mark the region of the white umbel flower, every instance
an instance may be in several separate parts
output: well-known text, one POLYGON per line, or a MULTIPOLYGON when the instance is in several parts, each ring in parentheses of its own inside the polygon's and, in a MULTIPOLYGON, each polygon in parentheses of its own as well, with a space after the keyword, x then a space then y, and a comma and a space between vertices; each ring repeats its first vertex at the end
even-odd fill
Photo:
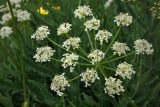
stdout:
POLYGON ((78 17, 79 19, 84 18, 88 16, 93 16, 92 9, 90 9, 90 6, 83 5, 85 6, 79 6, 74 12, 75 17, 78 17))
POLYGON ((96 49, 97 50, 93 50, 88 56, 89 59, 91 59, 91 63, 94 64, 97 62, 99 62, 104 59, 105 54, 101 51, 96 49))
POLYGON ((98 76, 98 74, 96 70, 87 68, 86 70, 87 71, 83 73, 79 76, 83 77, 81 79, 81 81, 85 82, 85 87, 89 86, 93 83, 94 83, 96 79, 100 79, 98 76))
POLYGON ((12 19, 12 17, 10 13, 6 13, 5 15, 4 13, 1 19, 1 22, 0 22, 3 26, 5 24, 12 19))
POLYGON ((63 92, 65 89, 66 88, 70 86, 70 85, 67 80, 64 76, 64 73, 60 75, 56 75, 52 80, 51 87, 50 85, 51 90, 55 91, 56 92, 58 96, 62 96, 63 94, 62 90, 63 92))
POLYGON ((22 3, 21 2, 21 0, 10 0, 11 4, 14 5, 22 3))
POLYGON ((117 24, 117 26, 129 26, 132 22, 133 18, 132 20, 132 16, 129 16, 128 13, 120 13, 120 14, 116 16, 114 22, 118 23, 117 24))
POLYGON ((95 40, 99 40, 101 45, 103 44, 103 40, 104 41, 108 42, 108 40, 111 36, 112 38, 112 34, 106 30, 99 30, 98 33, 97 33, 95 38, 97 39, 95 40))
POLYGON ((40 40, 44 40, 50 33, 49 28, 48 30, 48 26, 40 26, 36 31, 31 37, 33 39, 40 40))
POLYGON ((63 45, 61 45, 67 49, 67 51, 71 48, 75 49, 78 48, 81 41, 79 37, 72 37, 68 39, 64 42, 63 41, 63 45))
POLYGON ((16 11, 16 13, 17 21, 22 22, 26 21, 31 20, 31 13, 27 12, 29 11, 19 9, 19 10, 16 11))
POLYGON ((37 48, 36 53, 36 54, 32 57, 36 59, 36 62, 47 62, 48 60, 48 62, 52 59, 50 58, 54 55, 55 49, 54 51, 51 47, 47 46, 45 46, 43 47, 37 48))
POLYGON ((68 23, 65 23, 61 24, 57 30, 57 35, 61 35, 66 34, 71 30, 71 27, 72 25, 68 23))
POLYGON ((84 23, 85 27, 85 31, 87 31, 90 30, 88 31, 93 30, 98 30, 100 26, 100 20, 97 20, 97 19, 93 17, 90 21, 89 19, 88 21, 84 23))
POLYGON ((114 49, 114 54, 118 54, 119 56, 123 54, 126 54, 127 51, 131 51, 130 50, 126 43, 115 42, 112 47, 113 51, 114 49))
POLYGON ((61 59, 62 65, 62 67, 65 68, 70 67, 70 72, 72 72, 73 71, 75 66, 76 66, 78 62, 79 56, 73 53, 69 54, 71 53, 65 53, 64 55, 63 53, 63 58, 61 59))
POLYGON ((5 26, 3 26, 0 30, 0 34, 1 38, 9 37, 13 32, 11 27, 5 26))
POLYGON ((131 79, 131 76, 136 73, 135 72, 133 69, 132 65, 125 62, 122 63, 117 66, 116 75, 115 73, 116 77, 118 75, 122 77, 124 80, 126 78, 131 79))
POLYGON ((104 89, 105 93, 108 93, 109 96, 114 97, 114 95, 120 95, 121 92, 124 92, 124 89, 122 85, 122 81, 118 79, 111 77, 107 78, 105 78, 106 82, 105 83, 106 87, 104 89))
POLYGON ((147 40, 143 39, 139 39, 134 42, 134 47, 137 55, 138 54, 145 54, 150 55, 148 54, 153 54, 154 51, 152 47, 152 43, 151 45, 147 40))
POLYGON ((113 0, 107 0, 105 4, 104 5, 104 6, 106 10, 109 6, 110 8, 110 6, 113 2, 113 0))

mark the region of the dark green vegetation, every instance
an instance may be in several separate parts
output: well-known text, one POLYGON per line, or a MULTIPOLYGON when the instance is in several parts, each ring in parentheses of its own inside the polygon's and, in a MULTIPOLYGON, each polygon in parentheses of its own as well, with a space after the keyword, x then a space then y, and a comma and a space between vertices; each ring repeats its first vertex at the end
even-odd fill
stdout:
MULTIPOLYGON (((68 78, 72 78, 76 75, 81 73, 85 69, 79 66, 75 69, 78 71, 71 74, 65 70, 61 67, 60 63, 53 62, 47 63, 36 63, 34 59, 32 58, 35 53, 36 48, 40 46, 48 45, 52 46, 50 42, 46 40, 39 42, 35 41, 30 38, 31 36, 39 25, 47 25, 51 30, 52 35, 49 35, 52 39, 60 44, 62 44, 64 38, 60 38, 56 36, 56 30, 58 25, 64 22, 68 22, 73 24, 72 34, 83 37, 84 41, 86 40, 86 36, 83 32, 83 24, 78 20, 74 18, 73 11, 78 7, 79 0, 24 0, 27 1, 23 3, 23 8, 27 10, 32 13, 32 20, 27 22, 14 24, 13 20, 9 23, 13 26, 15 34, 9 38, 1 39, 0 37, 0 107, 20 107, 25 100, 25 104, 31 107, 137 107, 160 107, 160 36, 160 20, 159 20, 151 15, 150 8, 153 4, 154 0, 138 0, 134 3, 122 2, 119 0, 115 0, 112 6, 105 10, 104 7, 105 0, 82 0, 81 4, 90 5, 93 11, 95 17, 101 20, 101 27, 106 28, 114 33, 117 29, 116 25, 113 21, 115 16, 121 12, 127 12, 133 16, 134 20, 131 26, 122 28, 119 35, 123 35, 118 37, 119 40, 124 41, 131 47, 133 47, 133 42, 137 39, 144 38, 153 44, 154 54, 149 56, 136 56, 132 55, 126 58, 125 61, 132 63, 136 72, 134 78, 125 82, 125 94, 123 94, 114 98, 109 97, 108 95, 104 93, 104 80, 96 81, 94 85, 88 88, 85 88, 83 83, 81 83, 79 79, 71 83, 71 87, 64 92, 65 96, 61 97, 57 96, 54 92, 50 90, 50 85, 51 81, 55 74, 60 74, 66 72, 68 78), (37 10, 41 5, 49 10, 49 14, 46 16, 42 16, 37 13, 37 10), (50 8, 55 5, 61 6, 61 10, 57 11, 50 8), (24 86, 26 90, 23 89, 24 86), (133 104, 132 99, 134 102, 133 104)), ((55 56, 59 57, 65 52, 57 48, 55 56)), ((114 67, 121 61, 124 61, 124 59, 115 62, 108 65, 114 67)), ((88 49, 87 44, 83 44, 83 48, 87 50, 88 49)), ((1 4, 6 0, 0 0, 1 4)), ((113 53, 109 53, 108 56, 109 56, 113 53)), ((108 70, 107 72, 112 72, 108 70)))

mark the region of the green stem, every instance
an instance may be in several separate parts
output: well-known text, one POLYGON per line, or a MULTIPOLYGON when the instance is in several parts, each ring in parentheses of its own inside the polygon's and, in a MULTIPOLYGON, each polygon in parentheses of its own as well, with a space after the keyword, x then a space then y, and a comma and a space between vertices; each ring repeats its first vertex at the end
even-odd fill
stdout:
POLYGON ((80 75, 77 76, 69 80, 68 82, 70 82, 79 78, 80 78, 80 75))
POLYGON ((135 53, 136 52, 132 52, 130 53, 125 55, 111 60, 101 63, 104 64, 115 61, 116 60, 126 57, 135 53))
POLYGON ((99 66, 98 68, 102 74, 105 78, 107 77, 103 71, 99 66))
POLYGON ((21 53, 20 54, 20 68, 22 81, 23 93, 24 101, 28 100, 27 99, 27 91, 25 77, 24 65, 23 56, 24 55, 23 50, 22 41, 20 35, 21 34, 19 30, 16 25, 16 19, 15 19, 13 11, 10 0, 7 0, 8 4, 12 17, 14 21, 14 23, 16 30, 19 34, 17 35, 18 39, 17 37, 18 41, 18 45, 21 53))
POLYGON ((93 51, 93 47, 90 36, 88 31, 85 32, 87 32, 87 36, 91 47, 93 51))
POLYGON ((121 28, 120 26, 117 32, 111 42, 109 46, 105 52, 105 55, 111 47, 119 33, 121 29, 121 28))
POLYGON ((136 103, 133 101, 135 100, 133 100, 129 97, 124 94, 125 93, 122 93, 122 97, 126 99, 132 107, 137 107, 136 103))
POLYGON ((60 62, 62 61, 55 58, 52 58, 52 60, 59 62, 60 62))
POLYGON ((95 38, 96 34, 95 36, 95 30, 94 33, 94 39, 95 49, 97 49, 96 36, 95 38))
POLYGON ((82 47, 81 49, 80 45, 78 50, 83 54, 86 56, 88 56, 88 55, 83 49, 82 47))
POLYGON ((102 66, 101 67, 114 71, 115 71, 117 70, 109 67, 103 66, 102 66))
POLYGON ((88 66, 95 66, 93 64, 89 64, 83 63, 78 63, 79 65, 88 66))

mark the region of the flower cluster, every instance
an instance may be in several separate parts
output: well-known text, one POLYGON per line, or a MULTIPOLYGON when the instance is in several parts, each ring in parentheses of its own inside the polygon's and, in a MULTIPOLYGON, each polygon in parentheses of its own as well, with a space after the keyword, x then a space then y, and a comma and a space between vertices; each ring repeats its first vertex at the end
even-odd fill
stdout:
POLYGON ((71 27, 72 25, 68 23, 65 23, 61 24, 57 30, 57 35, 61 35, 66 34, 71 30, 71 27))
POLYGON ((31 15, 28 11, 19 9, 19 10, 16 11, 17 21, 22 22, 29 20, 31 20, 31 16, 30 18, 31 15))
POLYGON ((129 16, 128 13, 120 13, 120 14, 116 16, 114 22, 118 23, 117 24, 117 26, 129 26, 132 22, 132 16, 129 16))
POLYGON ((63 41, 63 45, 61 45, 67 49, 67 51, 71 48, 75 49, 78 48, 81 41, 79 37, 72 37, 68 39, 64 42, 63 41))
POLYGON ((0 22, 3 26, 5 24, 12 19, 11 13, 5 13, 7 14, 3 14, 0 22))
POLYGON ((152 44, 150 44, 147 40, 143 39, 139 39, 135 41, 134 44, 134 49, 135 47, 136 54, 145 54, 150 55, 148 54, 153 54, 154 50, 152 48, 152 44))
POLYGON ((123 54, 126 54, 127 51, 131 51, 130 50, 126 43, 115 42, 112 47, 113 51, 114 49, 114 54, 118 54, 119 56, 123 54))
POLYGON ((106 10, 108 7, 110 7, 110 6, 113 2, 113 0, 107 0, 104 6, 106 10))
POLYGON ((64 76, 64 73, 60 75, 56 75, 52 80, 51 87, 50 85, 51 90, 55 91, 57 94, 57 95, 62 96, 63 94, 62 90, 63 92, 67 86, 68 88, 70 86, 68 82, 64 76))
POLYGON ((100 26, 100 20, 97 20, 97 19, 93 17, 91 20, 89 20, 86 22, 84 24, 86 28, 85 31, 87 31, 90 30, 88 31, 93 30, 98 30, 100 26))
POLYGON ((90 9, 90 6, 89 6, 83 5, 85 6, 79 6, 74 12, 75 17, 77 17, 81 19, 82 18, 84 18, 88 16, 93 16, 92 9, 90 9))
POLYGON ((33 39, 40 40, 44 40, 50 33, 49 28, 48 30, 48 26, 42 26, 38 27, 38 28, 35 33, 30 37, 33 39))
POLYGON ((156 16, 159 20, 160 18, 160 1, 156 2, 154 2, 154 3, 150 10, 151 10, 153 16, 156 16))
POLYGON ((93 83, 94 83, 96 79, 100 79, 98 76, 98 74, 96 70, 87 68, 85 72, 80 75, 82 77, 81 80, 81 81, 85 82, 85 87, 90 86, 92 82, 93 83))
POLYGON ((112 38, 112 34, 106 30, 99 30, 98 33, 97 33, 95 38, 97 39, 95 40, 99 40, 101 45, 103 44, 103 40, 104 41, 108 42, 108 40, 111 36, 112 38))
POLYGON ((78 62, 77 62, 79 58, 79 56, 73 53, 69 54, 71 53, 65 53, 64 55, 63 53, 63 58, 61 60, 62 64, 63 62, 62 67, 65 68, 70 67, 70 71, 71 73, 74 69, 74 68, 78 62))
POLYGON ((120 1, 127 2, 134 2, 138 0, 122 0, 120 1))
POLYGON ((115 93, 116 95, 120 95, 121 92, 124 92, 124 89, 122 85, 122 81, 118 79, 111 77, 107 78, 105 78, 106 83, 105 81, 106 88, 105 86, 104 90, 106 94, 107 92, 109 96, 114 97, 115 93))
POLYGON ((124 80, 126 78, 131 79, 132 74, 135 74, 135 70, 134 72, 132 65, 125 62, 122 63, 117 66, 116 75, 117 76, 118 75, 122 77, 124 80))
POLYGON ((89 59, 91 59, 91 63, 94 64, 97 62, 99 62, 104 59, 105 54, 101 51, 99 50, 93 50, 88 56, 89 59))
POLYGON ((0 36, 3 38, 8 37, 13 33, 12 28, 7 26, 3 26, 0 30, 0 36))
POLYGON ((36 54, 32 57, 36 59, 36 62, 46 62, 51 60, 51 58, 53 55, 55 51, 56 50, 52 50, 52 48, 48 46, 44 46, 44 47, 37 48, 36 53, 36 54))

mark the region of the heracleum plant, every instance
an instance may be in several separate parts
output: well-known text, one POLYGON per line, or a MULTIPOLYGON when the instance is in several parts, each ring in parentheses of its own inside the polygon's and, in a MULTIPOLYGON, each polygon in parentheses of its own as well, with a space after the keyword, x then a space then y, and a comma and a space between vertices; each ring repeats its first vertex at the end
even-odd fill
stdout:
MULTIPOLYGON (((30 38, 38 42, 49 41, 53 46, 49 45, 41 46, 36 48, 33 56, 33 60, 37 63, 45 63, 47 64, 51 62, 56 62, 60 64, 63 69, 64 73, 57 73, 55 76, 54 74, 50 84, 49 90, 54 92, 59 96, 65 96, 68 92, 65 90, 70 88, 72 83, 77 80, 80 80, 84 86, 82 87, 86 88, 94 86, 96 81, 99 81, 103 83, 103 93, 114 99, 116 95, 117 96, 124 95, 127 86, 123 82, 128 81, 134 77, 137 71, 135 69, 136 66, 133 66, 130 62, 126 61, 120 62, 119 59, 124 59, 129 56, 134 54, 135 55, 148 55, 153 54, 154 51, 151 44, 146 40, 142 38, 137 38, 137 40, 132 43, 132 47, 129 47, 127 42, 125 43, 124 41, 118 40, 118 36, 121 36, 120 31, 125 27, 132 26, 133 18, 130 14, 126 13, 120 13, 114 17, 114 23, 117 27, 117 32, 112 32, 105 28, 101 27, 102 22, 97 16, 93 14, 92 10, 89 5, 85 5, 77 7, 73 13, 76 19, 84 23, 81 25, 84 27, 83 31, 85 35, 81 36, 87 36, 86 45, 87 45, 87 49, 83 47, 82 42, 84 43, 82 38, 75 35, 71 33, 73 29, 77 29, 72 26, 72 23, 66 22, 65 20, 58 26, 57 31, 57 38, 67 38, 62 44, 55 42, 56 40, 49 38, 53 36, 51 30, 47 25, 38 25, 37 29, 33 35, 32 34, 30 38), (70 78, 65 74, 70 74, 78 71, 77 65, 82 66, 84 70, 80 71, 81 73, 70 78), (60 55, 61 57, 55 56, 57 48, 65 51, 65 53, 60 55), (115 68, 115 66, 111 67, 107 65, 115 61, 119 61, 119 65, 118 63, 115 68), (111 56, 107 56, 109 52, 113 52, 111 56), (113 74, 108 73, 108 71, 113 71, 113 74), (105 83, 103 81, 104 79, 105 83)), ((3 8, 2 10, 4 14, 1 19, 1 23, 3 26, 0 30, 0 35, 2 39, 9 37, 13 32, 12 26, 6 26, 6 23, 12 19, 13 19, 17 22, 21 22, 25 21, 30 20, 31 13, 21 9, 21 6, 18 0, 11 0, 11 2, 8 1, 7 7, 3 8)), ((27 101, 27 99, 24 73, 23 64, 21 66, 23 86, 24 96, 24 101, 27 101)), ((133 100, 129 101, 135 105, 136 105, 133 100)), ((20 63, 24 63, 22 57, 20 63)), ((22 49, 21 44, 19 44, 19 48, 22 49)), ((23 53, 21 52, 21 53, 23 57, 23 53)))
POLYGON ((88 40, 85 42, 89 43, 89 50, 85 50, 82 46, 82 40, 81 38, 71 34, 72 29, 77 29, 73 28, 71 23, 65 22, 59 25, 57 29, 57 37, 60 38, 66 37, 67 39, 61 44, 55 42, 54 40, 50 39, 50 31, 48 27, 44 25, 40 25, 35 32, 30 38, 34 39, 38 41, 46 40, 50 41, 55 48, 49 47, 51 46, 46 46, 38 47, 35 54, 33 57, 37 63, 49 62, 53 61, 60 63, 65 72, 61 74, 54 75, 50 87, 50 89, 57 93, 58 96, 62 96, 67 94, 66 88, 70 88, 70 83, 75 81, 79 78, 85 84, 84 87, 92 87, 96 81, 105 80, 104 89, 104 94, 107 94, 112 97, 116 95, 120 95, 125 92, 125 89, 122 80, 124 81, 128 79, 132 79, 132 78, 136 72, 133 66, 128 62, 119 62, 117 68, 113 67, 112 68, 107 66, 108 63, 111 63, 120 59, 125 58, 130 55, 134 54, 138 55, 145 54, 149 55, 153 53, 152 45, 144 39, 138 39, 133 43, 133 47, 132 49, 124 42, 117 40, 120 31, 123 27, 127 27, 132 25, 133 17, 126 13, 121 13, 114 17, 114 21, 117 26, 117 32, 109 32, 106 28, 100 29, 101 21, 93 15, 92 10, 90 6, 84 5, 85 6, 80 6, 74 11, 74 15, 79 21, 83 21, 84 31, 87 35, 88 40), (68 78, 65 74, 74 73, 72 72, 77 72, 78 69, 75 66, 80 65, 87 70, 81 71, 81 73, 72 78, 68 78), (62 49, 66 52, 60 56, 62 57, 55 57, 54 55, 56 48, 62 49), (110 75, 106 70, 110 70, 114 72, 114 75, 110 75), (113 55, 111 56, 107 56, 110 49, 113 55), (99 78, 101 74, 104 78, 99 78), (107 48, 103 47, 107 44, 107 48))

